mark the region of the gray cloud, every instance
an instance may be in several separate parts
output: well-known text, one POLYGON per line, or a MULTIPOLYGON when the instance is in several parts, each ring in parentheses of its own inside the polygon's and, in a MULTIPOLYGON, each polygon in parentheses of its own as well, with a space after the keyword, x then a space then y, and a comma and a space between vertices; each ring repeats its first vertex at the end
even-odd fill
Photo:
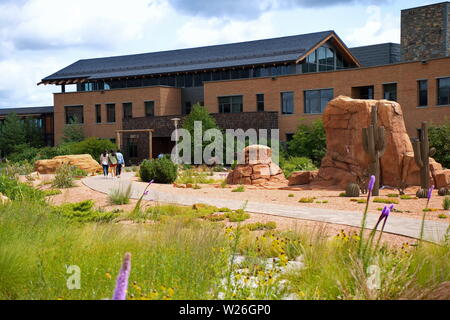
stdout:
POLYGON ((393 0, 244 0, 223 0, 219 1, 213 0, 167 0, 173 8, 189 15, 209 17, 226 17, 240 19, 252 19, 257 18, 262 14, 270 10, 299 8, 318 8, 346 4, 350 5, 361 4, 379 4, 392 1, 393 0))

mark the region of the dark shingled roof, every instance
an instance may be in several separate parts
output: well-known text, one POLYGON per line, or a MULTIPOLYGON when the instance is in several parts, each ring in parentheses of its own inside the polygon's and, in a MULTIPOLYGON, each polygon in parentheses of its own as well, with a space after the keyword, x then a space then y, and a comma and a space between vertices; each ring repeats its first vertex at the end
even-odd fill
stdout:
POLYGON ((132 76, 189 71, 258 64, 280 62, 295 61, 329 35, 334 34, 333 30, 321 32, 285 37, 237 43, 167 51, 131 55, 91 59, 80 60, 57 72, 43 79, 42 81, 61 80, 79 78, 99 79, 126 76, 132 76))
POLYGON ((400 45, 395 43, 385 43, 381 44, 371 45, 350 48, 350 50, 354 56, 358 59, 363 67, 377 66, 390 64, 400 62, 400 45))
POLYGON ((54 111, 54 107, 52 106, 43 106, 41 107, 33 107, 13 108, 0 108, 0 115, 7 115, 11 113, 15 113, 19 115, 30 114, 34 114, 53 113, 54 111))

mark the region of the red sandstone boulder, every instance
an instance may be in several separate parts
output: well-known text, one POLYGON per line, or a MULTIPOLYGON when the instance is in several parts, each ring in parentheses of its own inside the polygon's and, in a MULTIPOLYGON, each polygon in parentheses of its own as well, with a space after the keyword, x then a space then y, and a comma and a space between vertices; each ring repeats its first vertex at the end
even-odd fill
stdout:
POLYGON ((246 147, 243 152, 244 152, 245 162, 247 164, 268 164, 272 163, 272 151, 269 147, 260 145, 251 145, 247 147, 246 147))
POLYGON ((288 182, 289 186, 296 185, 302 185, 309 184, 317 177, 318 173, 318 171, 299 171, 301 172, 296 172, 292 173, 288 180, 288 182))
MULTIPOLYGON (((340 96, 330 101, 324 113, 323 119, 327 142, 327 152, 322 162, 319 174, 320 185, 331 185, 344 187, 350 182, 354 182, 365 179, 368 174, 367 170, 370 160, 363 147, 362 134, 362 129, 369 127, 371 119, 370 115, 372 107, 376 105, 378 109, 378 125, 385 127, 386 150, 380 160, 381 168, 382 185, 396 187, 406 182, 409 185, 420 185, 420 170, 414 160, 414 155, 411 141, 407 133, 401 107, 398 103, 385 100, 361 100, 340 96)), ((432 159, 430 159, 431 175, 442 167, 432 159)))
POLYGON ((439 170, 435 171, 434 175, 435 187, 438 189, 444 187, 450 186, 450 169, 445 169, 447 170, 439 170))

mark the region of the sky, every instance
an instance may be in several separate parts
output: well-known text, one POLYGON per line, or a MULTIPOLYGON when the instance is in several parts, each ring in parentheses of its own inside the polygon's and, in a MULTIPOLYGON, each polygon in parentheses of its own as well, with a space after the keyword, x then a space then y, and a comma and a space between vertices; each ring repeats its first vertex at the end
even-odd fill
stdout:
POLYGON ((442 1, 400 0, 126 0, 73 0, 69 1, 53 0, 0 0, 0 108, 54 105, 52 92, 59 92, 59 85, 36 86, 41 79, 81 59, 140 53, 246 41, 329 30, 334 30, 349 47, 387 42, 400 43, 400 10, 442 1))

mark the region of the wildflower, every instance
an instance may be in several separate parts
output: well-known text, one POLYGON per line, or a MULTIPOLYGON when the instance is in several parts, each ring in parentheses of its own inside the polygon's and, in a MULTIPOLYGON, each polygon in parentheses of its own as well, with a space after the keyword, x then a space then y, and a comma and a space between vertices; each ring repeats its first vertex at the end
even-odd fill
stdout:
POLYGON ((431 199, 432 193, 434 189, 434 185, 433 185, 429 188, 427 196, 428 201, 431 199))
POLYGON ((130 253, 126 253, 124 257, 122 266, 119 273, 116 283, 116 287, 113 296, 113 300, 125 300, 126 298, 128 286, 128 281, 131 269, 131 255, 130 253))
POLYGON ((110 273, 108 271, 107 273, 106 271, 105 276, 107 279, 111 279, 112 277, 110 273))
POLYGON ((369 205, 370 199, 375 183, 376 179, 374 175, 372 175, 369 181, 368 186, 368 191, 366 204, 362 219, 360 232, 359 236, 360 240, 359 245, 359 252, 362 253, 363 249, 363 233, 366 226, 366 223, 369 205))
POLYGON ((374 187, 374 186, 376 179, 374 175, 372 175, 369 181, 368 187, 369 193, 371 193, 374 187))

